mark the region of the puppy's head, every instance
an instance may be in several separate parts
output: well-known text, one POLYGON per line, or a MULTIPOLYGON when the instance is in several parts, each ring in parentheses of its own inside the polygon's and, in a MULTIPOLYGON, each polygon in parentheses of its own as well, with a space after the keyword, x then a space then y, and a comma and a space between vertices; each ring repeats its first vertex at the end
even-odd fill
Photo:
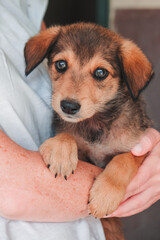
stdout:
POLYGON ((142 90, 148 83, 152 73, 152 69, 151 64, 139 48, 132 42, 123 38, 109 30, 93 24, 82 24, 74 24, 63 27, 52 27, 32 38, 27 42, 25 47, 26 75, 28 75, 46 56, 48 59, 49 72, 53 87, 52 105, 54 109, 65 121, 76 122, 82 121, 93 116, 95 113, 103 111, 108 102, 116 98, 119 89, 123 86, 124 88, 124 92, 129 92, 134 101, 136 100, 142 90))

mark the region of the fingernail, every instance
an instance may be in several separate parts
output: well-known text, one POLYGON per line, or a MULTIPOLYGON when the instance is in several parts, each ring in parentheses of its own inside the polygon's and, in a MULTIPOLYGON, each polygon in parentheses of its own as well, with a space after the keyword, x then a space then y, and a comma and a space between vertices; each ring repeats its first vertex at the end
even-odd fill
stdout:
POLYGON ((143 149, 142 148, 141 144, 137 144, 132 150, 133 152, 138 154, 142 152, 143 149))

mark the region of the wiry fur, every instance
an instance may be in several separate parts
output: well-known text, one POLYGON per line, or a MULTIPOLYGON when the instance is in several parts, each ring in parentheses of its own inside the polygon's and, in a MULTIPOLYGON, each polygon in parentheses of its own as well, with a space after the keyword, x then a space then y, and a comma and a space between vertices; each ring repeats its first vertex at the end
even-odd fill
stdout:
MULTIPOLYGON (((139 48, 133 43, 106 29, 96 25, 79 23, 63 27, 53 27, 30 39, 27 43, 25 48, 26 70, 27 75, 46 57, 48 58, 49 71, 53 87, 52 105, 55 111, 54 124, 56 128, 57 136, 48 140, 41 146, 40 150, 46 163, 55 175, 59 174, 64 175, 66 179, 76 168, 78 158, 85 161, 91 162, 101 167, 106 167, 104 171, 98 176, 90 192, 89 202, 89 211, 96 217, 100 218, 114 211, 123 199, 127 186, 136 173, 144 158, 145 157, 134 157, 130 152, 131 148, 138 142, 145 129, 150 125, 150 121, 147 117, 144 109, 143 102, 140 97, 138 97, 143 88, 147 85, 152 74, 152 67, 148 60, 139 48), (81 107, 79 112, 74 115, 67 114, 63 112, 60 105, 61 101, 66 99, 78 102, 81 107), (98 68, 104 68, 108 70, 109 74, 103 81, 97 81, 94 76, 94 71, 98 68), (59 60, 66 60, 68 68, 63 74, 58 72, 55 67, 55 62, 59 60)), ((107 232, 107 239, 124 239, 116 221, 108 219, 106 224, 107 232)))

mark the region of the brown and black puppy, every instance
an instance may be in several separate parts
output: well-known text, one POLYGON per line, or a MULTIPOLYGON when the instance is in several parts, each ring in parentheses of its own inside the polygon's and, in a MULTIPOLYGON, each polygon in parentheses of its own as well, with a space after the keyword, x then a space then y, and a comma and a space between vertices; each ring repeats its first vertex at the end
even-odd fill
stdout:
POLYGON ((139 95, 142 90, 148 83, 152 74, 152 68, 150 63, 140 49, 132 42, 123 38, 115 33, 109 30, 94 24, 88 24, 80 23, 67 26, 60 26, 52 27, 32 38, 28 41, 25 47, 26 76, 47 56, 48 60, 49 72, 53 87, 52 105, 55 112, 54 121, 57 133, 56 137, 49 139, 41 146, 40 150, 46 164, 55 176, 61 174, 67 179, 76 168, 78 159, 91 162, 101 167, 105 167, 104 171, 97 177, 90 192, 89 206, 89 210, 93 216, 100 218, 113 212, 118 206, 123 199, 127 186, 136 173, 144 158, 145 157, 134 157, 130 152, 131 148, 137 143, 145 130, 150 124, 150 122, 146 115, 142 102, 139 95))

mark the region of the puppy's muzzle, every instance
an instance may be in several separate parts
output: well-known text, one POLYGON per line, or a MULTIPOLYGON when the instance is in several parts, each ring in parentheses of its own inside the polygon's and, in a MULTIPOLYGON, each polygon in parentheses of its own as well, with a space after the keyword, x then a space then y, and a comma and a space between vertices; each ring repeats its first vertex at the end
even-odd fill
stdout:
POLYGON ((80 109, 81 105, 77 102, 72 100, 62 100, 60 104, 61 106, 62 111, 67 114, 73 115, 77 113, 80 109))

